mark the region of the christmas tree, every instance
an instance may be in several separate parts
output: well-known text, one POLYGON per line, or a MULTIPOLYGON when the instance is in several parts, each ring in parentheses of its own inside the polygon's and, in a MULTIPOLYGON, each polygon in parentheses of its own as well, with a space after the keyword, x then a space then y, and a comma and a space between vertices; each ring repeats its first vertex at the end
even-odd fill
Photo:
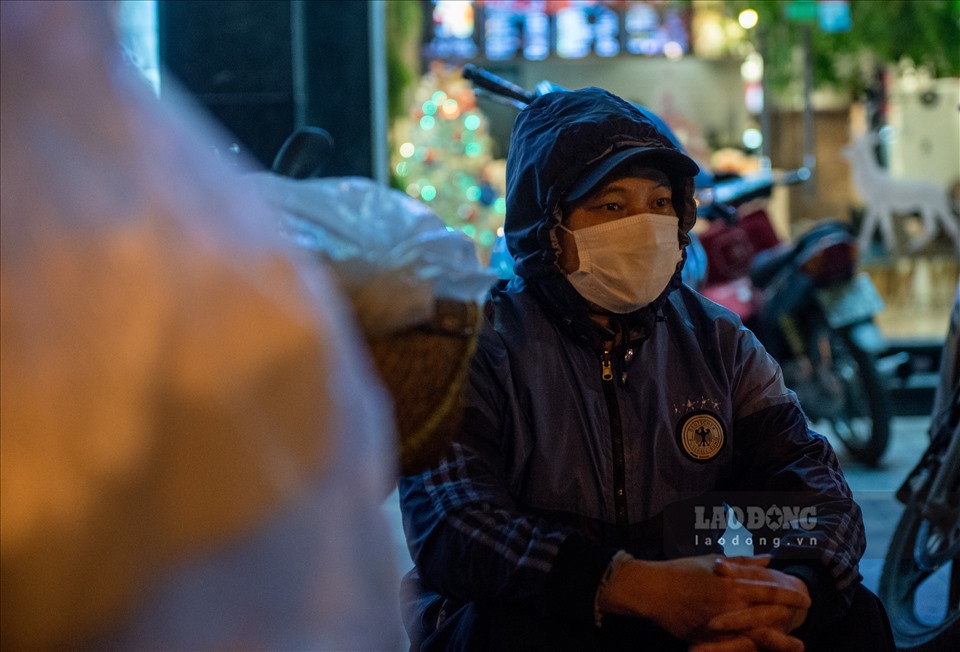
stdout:
POLYGON ((504 161, 495 159, 487 118, 477 106, 475 95, 469 83, 463 79, 459 68, 447 68, 442 62, 434 62, 419 84, 408 116, 394 123, 392 160, 394 183, 409 195, 425 202, 449 227, 459 229, 476 242, 479 257, 485 262, 502 226, 505 209, 504 192, 504 161))

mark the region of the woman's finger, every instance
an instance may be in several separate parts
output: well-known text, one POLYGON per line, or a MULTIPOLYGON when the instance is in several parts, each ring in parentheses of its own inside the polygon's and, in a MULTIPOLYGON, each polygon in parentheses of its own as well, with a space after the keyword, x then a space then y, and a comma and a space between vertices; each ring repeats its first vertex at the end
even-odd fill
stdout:
POLYGON ((718 557, 718 559, 726 565, 743 566, 767 566, 772 559, 772 555, 745 556, 718 557))
POLYGON ((811 600, 808 594, 795 588, 765 581, 758 581, 747 579, 736 579, 735 584, 737 594, 743 599, 751 603, 764 604, 775 604, 804 609, 809 609, 811 600))
POLYGON ((758 649, 768 652, 803 652, 805 648, 804 643, 798 638, 791 636, 773 628, 756 628, 745 633, 745 635, 753 641, 758 649))
POLYGON ((724 613, 713 618, 707 624, 708 630, 719 632, 741 632, 759 627, 776 627, 783 630, 790 625, 797 611, 781 605, 760 605, 745 609, 724 613))
POLYGON ((754 641, 748 636, 738 636, 736 637, 697 643, 689 648, 688 652, 759 652, 759 649, 754 641))
POLYGON ((760 556, 756 557, 734 557, 730 558, 720 557, 717 558, 714 565, 714 572, 719 575, 727 577, 733 577, 754 576, 758 573, 768 572, 767 567, 772 559, 768 556, 760 556))

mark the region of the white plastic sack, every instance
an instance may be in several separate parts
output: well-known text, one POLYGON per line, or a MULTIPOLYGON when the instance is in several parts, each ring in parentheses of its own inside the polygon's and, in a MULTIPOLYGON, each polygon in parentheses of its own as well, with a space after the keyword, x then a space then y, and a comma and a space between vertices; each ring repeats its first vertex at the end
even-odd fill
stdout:
POLYGON ((497 278, 494 272, 481 266, 473 243, 464 233, 449 228, 424 203, 367 178, 353 177, 297 180, 262 172, 253 176, 278 213, 282 231, 300 246, 313 251, 330 266, 351 301, 363 331, 370 336, 399 330, 429 320, 436 298, 465 302, 480 302, 497 278))
POLYGON ((279 236, 268 206, 210 152, 221 137, 195 109, 177 101, 165 83, 165 106, 118 60, 107 2, 18 2, 0 1, 0 133, 0 540, 0 646, 4 649, 395 649, 401 638, 394 550, 381 507, 397 469, 388 397, 375 377, 347 305, 325 267, 307 268, 297 251, 279 236))

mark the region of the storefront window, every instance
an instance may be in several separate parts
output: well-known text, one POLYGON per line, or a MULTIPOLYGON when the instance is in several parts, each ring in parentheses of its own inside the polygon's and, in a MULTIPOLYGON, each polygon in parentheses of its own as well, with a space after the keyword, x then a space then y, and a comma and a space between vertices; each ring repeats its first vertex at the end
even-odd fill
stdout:
POLYGON ((515 59, 542 60, 553 56, 564 59, 577 59, 591 56, 608 57, 623 55, 679 57, 689 52, 690 8, 688 4, 666 0, 654 1, 630 0, 429 0, 433 20, 426 50, 429 58, 462 60, 476 58, 492 61, 506 61, 515 59))

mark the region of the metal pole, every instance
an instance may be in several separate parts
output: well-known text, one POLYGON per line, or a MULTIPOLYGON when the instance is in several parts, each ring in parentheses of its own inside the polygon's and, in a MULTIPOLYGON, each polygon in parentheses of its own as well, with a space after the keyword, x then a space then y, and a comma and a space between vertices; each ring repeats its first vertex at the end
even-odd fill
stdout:
POLYGON ((388 100, 386 50, 386 3, 382 0, 372 0, 368 6, 371 115, 371 157, 372 177, 383 184, 389 183, 388 119, 387 110, 388 100))
MULTIPOLYGON (((760 118, 760 128, 762 137, 761 154, 765 167, 771 168, 771 142, 772 138, 771 117, 771 98, 768 77, 764 69, 761 80, 762 104, 760 118)), ((757 37, 758 51, 765 67, 767 60, 767 39, 764 29, 758 25, 757 37)))
POLYGON ((803 99, 804 103, 803 114, 803 164, 811 173, 810 178, 804 186, 808 195, 815 195, 817 178, 816 171, 816 146, 814 116, 812 101, 813 79, 812 52, 812 26, 804 25, 802 31, 803 55, 803 99))
POLYGON ((305 21, 304 0, 292 0, 290 5, 291 19, 291 55, 294 108, 294 129, 304 126, 307 120, 307 106, 309 99, 309 95, 307 87, 307 74, 306 70, 307 62, 306 39, 304 31, 305 21))

